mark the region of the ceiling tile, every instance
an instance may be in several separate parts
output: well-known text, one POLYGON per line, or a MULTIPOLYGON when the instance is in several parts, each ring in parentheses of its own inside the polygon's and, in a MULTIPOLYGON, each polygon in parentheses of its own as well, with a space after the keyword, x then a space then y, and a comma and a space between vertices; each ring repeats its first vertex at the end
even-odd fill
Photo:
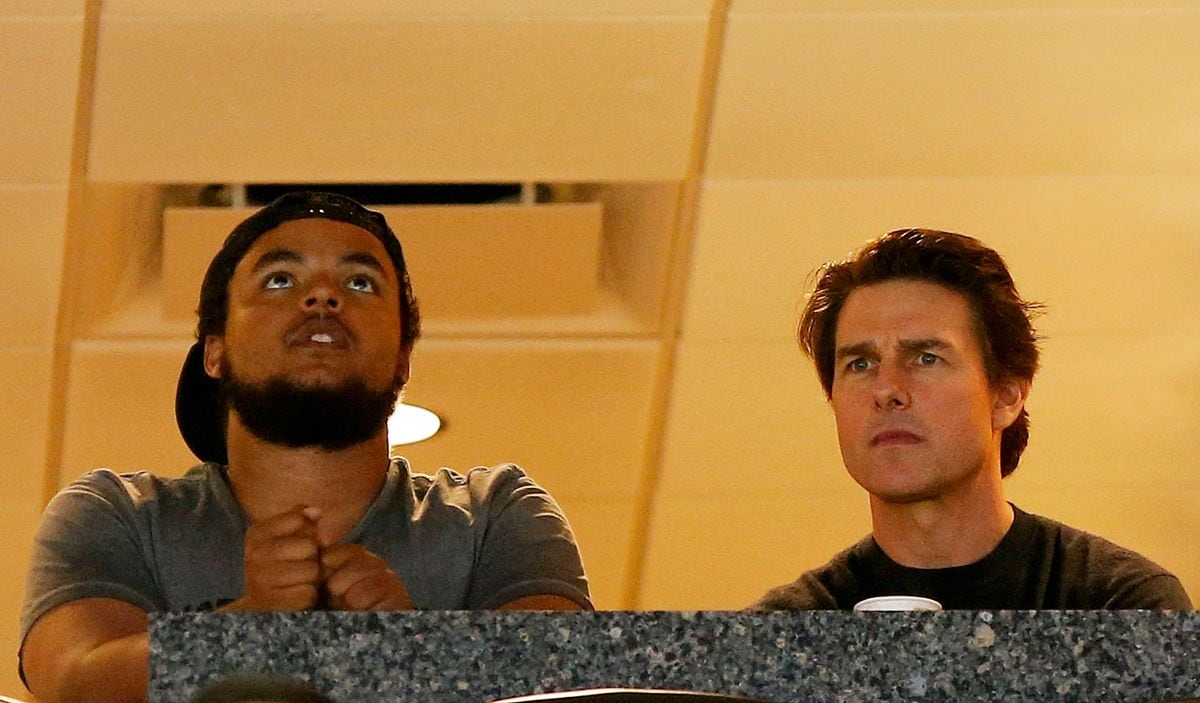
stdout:
POLYGON ((860 12, 746 16, 731 14, 724 46, 707 167, 709 175, 722 178, 849 177, 948 175, 1081 174, 1196 172, 1200 169, 1200 73, 1192 70, 1197 58, 1195 38, 1200 32, 1200 8, 1084 12, 860 12))
POLYGON ((5 136, 0 142, 0 182, 39 183, 66 183, 69 177, 72 142, 75 128, 75 112, 82 46, 83 16, 24 17, 17 19, 0 14, 0 78, 4 83, 5 100, 0 100, 0 133, 5 136))
POLYGON ((94 180, 152 182, 422 182, 679 180, 689 161, 707 27, 707 17, 362 18, 338 15, 319 18, 259 17, 114 17, 101 24, 89 174, 94 180))

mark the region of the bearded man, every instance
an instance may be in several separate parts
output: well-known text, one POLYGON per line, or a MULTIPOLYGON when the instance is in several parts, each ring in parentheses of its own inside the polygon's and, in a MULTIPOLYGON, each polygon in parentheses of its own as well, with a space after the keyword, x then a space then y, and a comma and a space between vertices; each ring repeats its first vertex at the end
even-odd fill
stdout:
POLYGON ((573 535, 556 502, 514 465, 472 469, 465 476, 445 468, 432 476, 411 473, 404 459, 390 457, 385 423, 409 374, 409 357, 419 333, 419 315, 399 242, 381 214, 336 194, 303 192, 285 195, 237 225, 209 266, 201 289, 197 341, 186 358, 177 388, 177 422, 187 444, 203 462, 178 479, 95 470, 63 490, 48 506, 37 536, 22 615, 21 674, 39 701, 143 701, 147 695, 148 613, 155 611, 403 610, 408 609, 591 609, 587 583, 573 535))

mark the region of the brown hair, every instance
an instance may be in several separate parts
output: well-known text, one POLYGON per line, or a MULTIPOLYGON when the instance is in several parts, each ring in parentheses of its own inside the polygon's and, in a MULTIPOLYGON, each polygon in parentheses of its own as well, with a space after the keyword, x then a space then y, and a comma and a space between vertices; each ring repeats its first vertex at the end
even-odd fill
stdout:
MULTIPOLYGON (((1031 322, 1042 306, 1022 299, 1001 256, 978 240, 964 235, 928 229, 894 230, 870 242, 845 261, 825 264, 818 270, 816 286, 807 301, 796 333, 802 349, 813 359, 826 396, 831 397, 834 372, 836 331, 841 308, 855 288, 897 279, 911 279, 934 283, 963 294, 971 307, 985 368, 990 384, 1009 379, 1032 381, 1038 367, 1038 335, 1031 322)), ((1029 414, 1023 408, 1018 418, 1001 434, 1001 474, 1006 477, 1015 470, 1029 437, 1029 414)))

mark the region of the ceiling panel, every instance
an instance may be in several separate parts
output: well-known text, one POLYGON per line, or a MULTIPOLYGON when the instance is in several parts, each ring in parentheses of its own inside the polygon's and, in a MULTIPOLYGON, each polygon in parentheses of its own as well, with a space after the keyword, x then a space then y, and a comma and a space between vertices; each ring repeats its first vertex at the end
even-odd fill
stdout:
POLYGON ((794 344, 784 341, 756 342, 739 341, 691 342, 686 340, 679 346, 671 392, 670 412, 656 494, 661 499, 723 495, 753 496, 768 491, 788 493, 819 483, 823 484, 843 479, 832 415, 811 365, 794 344))
POLYGON ((1042 343, 1042 364, 1030 395, 1031 434, 1030 449, 1017 473, 1023 486, 1052 488, 1068 483, 1118 486, 1133 483, 1160 488, 1190 487, 1200 511, 1200 458, 1193 449, 1195 428, 1200 427, 1200 319, 1189 324, 1136 333, 1106 332, 1053 334, 1042 343))
POLYGON ((76 15, 40 15, 16 17, 0 10, 0 78, 3 82, 4 99, 0 100, 0 132, 4 137, 0 142, 0 182, 47 183, 65 183, 69 175, 71 150, 75 124, 76 97, 80 66, 83 27, 82 6, 76 15))
POLYGON ((0 20, 7 18, 40 18, 60 16, 67 16, 82 19, 85 4, 85 0, 6 0, 0 8, 0 20))
POLYGON ((642 476, 660 343, 650 340, 460 340, 430 339, 419 342, 414 352, 411 378, 405 397, 438 412, 447 421, 446 431, 425 442, 398 450, 422 470, 431 472, 443 465, 461 469, 510 461, 519 464, 557 496, 578 496, 593 499, 631 498, 637 494, 642 476))
MULTIPOLYGON (((45 466, 47 446, 45 439, 50 432, 49 417, 51 402, 51 386, 54 355, 51 349, 0 345, 0 374, 4 379, 4 392, 0 394, 0 427, 19 429, 15 433, 6 435, 4 462, 0 463, 0 478, 3 482, 5 495, 37 504, 21 511, 27 513, 40 511, 43 486, 43 473, 40 469, 45 466)), ((15 552, 3 552, 7 557, 15 552)))
POLYGON ((1049 305, 1038 325, 1049 334, 1086 330, 1150 330, 1198 322, 1192 301, 1200 298, 1200 241, 1194 226, 1200 219, 1200 178, 1149 176, 1139 177, 924 178, 847 181, 710 181, 705 187, 685 313, 684 334, 688 339, 791 339, 812 273, 821 262, 843 258, 867 240, 895 228, 921 225, 977 236, 1004 255, 1024 296, 1049 305))
MULTIPOLYGON (((1051 12, 1072 11, 1086 13, 1104 12, 1113 10, 1124 11, 1137 8, 1158 11, 1169 8, 1194 9, 1198 6, 1196 0, 806 0, 802 4, 791 0, 731 0, 732 12, 737 15, 796 15, 820 13, 895 13, 950 12, 959 13, 1024 11, 1051 12)), ((156 0, 140 0, 151 3, 156 0)))
POLYGON ((286 4, 275 0, 207 0, 203 5, 190 0, 105 0, 105 12, 110 15, 151 16, 173 15, 194 17, 240 15, 317 16, 333 13, 343 16, 416 16, 451 17, 528 16, 600 17, 633 15, 644 16, 693 15, 708 13, 713 0, 573 0, 568 3, 557 0, 457 0, 453 4, 440 0, 406 0, 402 4, 391 0, 290 0, 286 4))
MULTIPOLYGON (((405 257, 424 318, 443 328, 458 321, 458 328, 466 327, 465 320, 508 320, 531 317, 586 316, 602 311, 605 295, 600 287, 601 207, 599 203, 563 203, 531 206, 500 205, 379 207, 403 242, 405 257)), ((168 208, 163 212, 162 300, 165 319, 193 322, 201 283, 207 266, 230 231, 256 208, 168 208)))
POLYGON ((1010 499, 1025 510, 1050 517, 1077 528, 1091 532, 1144 555, 1176 574, 1195 603, 1200 592, 1200 552, 1188 536, 1200 534, 1200 492, 1194 482, 1187 486, 1146 486, 1131 482, 1119 487, 1106 483, 1093 483, 1084 475, 1071 482, 1032 490, 1019 488, 1020 479, 1015 476, 1008 481, 1010 499))
POLYGON ((763 490, 760 495, 665 499, 656 505, 637 607, 650 610, 714 610, 746 608, 771 588, 792 581, 804 571, 818 566, 871 531, 866 500, 864 496, 832 495, 820 485, 799 493, 772 492, 768 478, 759 477, 763 490))
POLYGON ((526 180, 677 180, 683 176, 689 159, 708 19, 706 15, 616 17, 382 18, 332 14, 315 17, 137 17, 105 15, 101 22, 89 174, 94 180, 152 182, 454 182, 526 180))
POLYGON ((919 12, 828 12, 741 16, 735 3, 727 28, 708 161, 708 174, 724 178, 847 177, 1155 172, 1195 172, 1200 169, 1200 73, 1194 71, 1200 9, 1128 9, 1123 11, 919 12))
POLYGON ((629 577, 629 562, 637 505, 634 499, 593 499, 571 496, 556 496, 575 534, 585 568, 594 605, 599 609, 627 609, 633 606, 625 601, 625 595, 629 577))
POLYGON ((64 186, 0 186, 0 221, 5 223, 0 238, 0 261, 6 264, 3 275, 6 289, 20 296, 20 303, 0 306, 0 347, 23 346, 41 346, 47 349, 54 343, 59 307, 59 290, 63 260, 68 188, 64 186))
MULTIPOLYGON (((438 340, 418 343, 408 398, 439 411, 447 423, 443 432, 429 442, 397 448, 418 473, 433 473, 444 465, 464 472, 473 466, 517 462, 561 503, 579 540, 598 605, 621 608, 641 481, 655 346, 647 343, 574 343, 470 342, 438 340)), ((62 484, 100 465, 118 471, 148 470, 163 476, 179 476, 196 463, 179 437, 174 421, 174 389, 187 342, 139 342, 97 341, 75 344, 68 395, 62 484)), ((7 354, 0 349, 0 363, 23 379, 38 380, 7 354)), ((28 476, 40 491, 41 475, 31 471, 28 476)))
MULTIPOLYGON (((516 462, 556 495, 601 499, 630 499, 637 494, 642 475, 658 353, 657 341, 458 340, 428 339, 416 345, 407 397, 440 413, 447 428, 430 441, 400 449, 418 471, 431 473, 443 466, 464 470, 479 465, 516 462)), ((72 352, 67 414, 65 462, 69 479, 98 465, 119 470, 146 468, 169 475, 180 475, 194 463, 174 425, 174 391, 188 340, 154 342, 113 340, 77 342, 72 352)))

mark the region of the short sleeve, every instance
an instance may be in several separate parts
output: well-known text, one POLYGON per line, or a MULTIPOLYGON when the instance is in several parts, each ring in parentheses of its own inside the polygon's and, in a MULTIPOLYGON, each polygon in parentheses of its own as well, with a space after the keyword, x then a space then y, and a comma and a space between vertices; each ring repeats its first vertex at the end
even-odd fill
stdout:
POLYGON ((1193 605, 1182 584, 1176 576, 1166 571, 1148 576, 1131 587, 1119 589, 1104 606, 1107 609, 1135 609, 1189 611, 1193 609, 1193 605))
POLYGON ((468 482, 476 508, 487 516, 467 597, 467 607, 474 609, 496 608, 519 598, 536 595, 557 595, 568 599, 587 609, 592 609, 587 582, 578 548, 570 526, 557 502, 519 468, 509 465, 494 469, 470 472, 468 482))
POLYGON ((87 598, 111 598, 121 600, 148 611, 161 608, 153 578, 143 553, 145 542, 137 526, 133 500, 119 476, 107 470, 96 470, 64 489, 47 505, 34 541, 20 621, 22 642, 36 620, 55 607, 71 601, 87 598))

